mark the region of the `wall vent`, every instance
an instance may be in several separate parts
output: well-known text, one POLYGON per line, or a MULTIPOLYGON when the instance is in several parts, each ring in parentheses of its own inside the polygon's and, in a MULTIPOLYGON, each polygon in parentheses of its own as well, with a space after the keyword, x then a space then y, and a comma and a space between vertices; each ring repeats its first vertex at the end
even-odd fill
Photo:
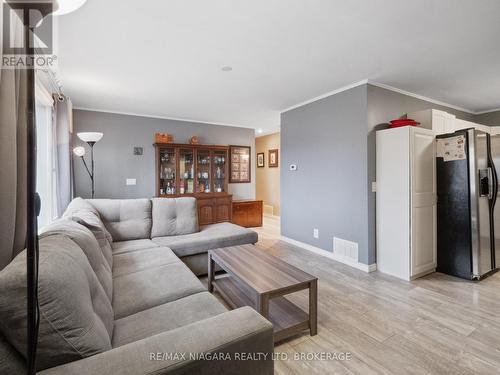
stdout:
POLYGON ((336 256, 351 260, 352 261, 358 262, 358 243, 334 237, 333 242, 333 251, 336 256))

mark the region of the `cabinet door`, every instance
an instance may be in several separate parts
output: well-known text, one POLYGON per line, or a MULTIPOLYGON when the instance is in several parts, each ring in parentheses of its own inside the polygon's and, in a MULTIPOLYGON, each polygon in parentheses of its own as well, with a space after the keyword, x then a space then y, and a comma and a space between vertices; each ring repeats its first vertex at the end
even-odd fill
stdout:
POLYGON ((159 195, 176 195, 176 172, 177 168, 176 153, 176 149, 172 147, 166 148, 161 148, 159 152, 159 195))
POLYGON ((423 129, 416 128, 412 130, 410 137, 410 152, 411 206, 411 254, 410 258, 411 268, 411 276, 434 270, 437 264, 436 247, 436 174, 435 151, 435 137, 433 133, 423 129))
POLYGON ((244 204, 240 203, 234 203, 233 206, 232 219, 232 223, 245 227, 246 227, 248 223, 247 220, 247 214, 246 209, 244 204))
POLYGON ((199 219, 199 225, 206 225, 214 223, 214 204, 213 199, 202 199, 198 198, 197 205, 198 203, 199 219))
POLYGON ((196 177, 196 193, 210 193, 211 191, 212 170, 211 165, 211 154, 209 149, 201 149, 201 148, 197 150, 197 159, 196 170, 197 174, 196 177))
POLYGON ((452 133, 456 131, 457 130, 456 127, 456 120, 455 116, 451 116, 447 114, 444 118, 444 129, 445 133, 452 133))
POLYGON ((262 202, 258 201, 257 202, 253 202, 249 205, 248 210, 248 227, 258 227, 262 226, 262 202))
POLYGON ((216 222, 226 222, 231 220, 232 200, 230 197, 225 197, 223 198, 217 198, 215 199, 216 215, 216 222))
POLYGON ((436 110, 432 110, 432 130, 437 134, 444 134, 451 133, 457 130, 456 127, 456 117, 450 114, 443 111, 436 110))
POLYGON ((213 150, 213 184, 214 184, 213 188, 213 192, 218 193, 227 192, 227 152, 224 150, 213 150))
POLYGON ((194 189, 195 172, 194 165, 194 149, 190 148, 181 148, 179 151, 179 170, 178 174, 179 178, 179 184, 178 195, 191 194, 195 192, 194 189))
POLYGON ((447 128, 444 115, 436 111, 432 111, 432 130, 438 134, 443 134, 447 133, 447 128))

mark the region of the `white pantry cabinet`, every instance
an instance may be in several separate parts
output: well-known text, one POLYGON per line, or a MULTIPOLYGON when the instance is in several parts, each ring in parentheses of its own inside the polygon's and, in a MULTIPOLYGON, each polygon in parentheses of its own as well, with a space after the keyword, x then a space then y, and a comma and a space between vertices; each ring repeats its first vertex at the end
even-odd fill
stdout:
POLYGON ((457 130, 456 127, 456 116, 440 110, 430 109, 429 110, 425 110, 408 114, 407 117, 413 119, 421 124, 421 127, 432 130, 437 134, 442 134, 451 133, 457 130))
POLYGON ((496 127, 492 127, 485 125, 478 124, 473 122, 459 119, 454 115, 440 110, 431 109, 407 114, 407 117, 415 120, 420 123, 423 128, 429 129, 434 131, 436 135, 443 134, 452 133, 458 130, 473 128, 485 132, 489 134, 493 132, 496 127))
POLYGON ((376 208, 377 254, 377 270, 405 280, 410 280, 435 271, 437 262, 436 245, 436 190, 435 131, 417 127, 402 127, 400 128, 383 130, 376 132, 376 173, 377 177, 376 208))

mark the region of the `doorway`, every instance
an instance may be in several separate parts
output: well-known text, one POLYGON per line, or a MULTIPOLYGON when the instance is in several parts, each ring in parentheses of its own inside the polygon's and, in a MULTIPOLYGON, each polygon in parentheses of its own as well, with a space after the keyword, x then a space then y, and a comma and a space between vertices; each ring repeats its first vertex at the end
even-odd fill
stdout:
POLYGON ((256 180, 256 198, 263 201, 263 212, 265 217, 273 218, 279 221, 280 211, 280 132, 256 137, 256 153, 257 157, 256 180))

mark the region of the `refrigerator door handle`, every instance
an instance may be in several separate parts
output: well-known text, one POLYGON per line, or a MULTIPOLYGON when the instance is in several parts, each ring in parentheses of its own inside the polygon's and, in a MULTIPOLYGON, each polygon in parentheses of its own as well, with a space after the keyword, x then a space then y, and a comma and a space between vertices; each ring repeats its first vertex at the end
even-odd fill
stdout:
POLYGON ((492 207, 494 207, 495 206, 498 194, 498 176, 496 170, 496 166, 495 168, 494 163, 491 168, 492 169, 492 173, 493 181, 492 180, 493 188, 492 207))
POLYGON ((488 168, 488 199, 491 200, 493 199, 494 195, 494 184, 493 171, 491 167, 488 168))

